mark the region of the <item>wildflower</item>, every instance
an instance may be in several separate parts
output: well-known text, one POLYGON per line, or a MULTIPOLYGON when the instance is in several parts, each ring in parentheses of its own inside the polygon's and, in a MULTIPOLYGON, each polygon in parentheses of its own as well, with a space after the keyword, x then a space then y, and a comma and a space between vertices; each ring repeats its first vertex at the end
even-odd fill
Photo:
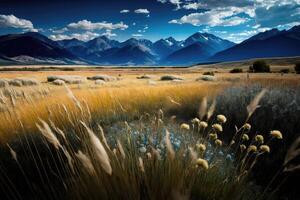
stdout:
POLYGON ((197 159, 196 163, 198 167, 200 167, 206 170, 209 168, 208 162, 205 160, 200 158, 198 159, 197 159))
POLYGON ((245 151, 247 147, 243 144, 239 146, 241 147, 240 148, 243 153, 244 149, 245 151))
POLYGON ((251 151, 256 152, 257 151, 257 147, 255 145, 251 145, 249 146, 247 151, 249 152, 253 152, 251 151))
POLYGON ((264 142, 264 137, 261 135, 256 135, 255 137, 255 141, 261 144, 265 143, 264 142))
POLYGON ((203 152, 206 150, 206 146, 203 144, 198 144, 196 145, 199 150, 203 152))
POLYGON ((227 120, 225 116, 223 115, 217 115, 217 120, 221 123, 225 123, 227 120))
POLYGON ((217 134, 215 134, 211 133, 210 135, 209 133, 209 138, 212 140, 216 140, 218 138, 217 134))
POLYGON ((282 133, 278 130, 274 130, 270 132, 271 136, 272 136, 278 139, 283 139, 282 133))
POLYGON ((221 132, 223 131, 223 129, 221 125, 219 124, 213 124, 212 126, 216 131, 221 132))
POLYGON ((197 118, 195 118, 190 121, 194 124, 199 124, 200 122, 201 121, 197 118))
POLYGON ((208 126, 207 122, 203 121, 202 120, 199 124, 200 127, 202 128, 206 128, 208 126))
POLYGON ((260 151, 263 152, 271 153, 270 152, 270 147, 267 145, 261 145, 260 147, 260 151))
POLYGON ((190 130, 190 126, 188 124, 184 123, 183 122, 180 126, 180 129, 188 131, 190 130))
POLYGON ((248 141, 249 140, 249 136, 247 134, 243 134, 242 137, 243 142, 244 141, 248 141))
POLYGON ((216 138, 215 143, 217 146, 222 146, 222 144, 223 144, 221 140, 217 139, 216 138))
POLYGON ((251 129, 251 125, 249 123, 245 123, 243 126, 244 129, 246 130, 250 130, 251 129))

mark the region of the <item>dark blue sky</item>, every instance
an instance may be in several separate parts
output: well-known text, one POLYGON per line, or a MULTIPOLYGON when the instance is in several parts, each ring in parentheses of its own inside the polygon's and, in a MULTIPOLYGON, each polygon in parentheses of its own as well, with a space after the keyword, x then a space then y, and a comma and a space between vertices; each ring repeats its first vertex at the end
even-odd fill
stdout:
POLYGON ((117 39, 122 41, 131 37, 146 38, 154 41, 161 38, 172 36, 179 40, 184 39, 197 31, 208 32, 233 41, 238 42, 251 36, 258 32, 273 28, 285 29, 300 24, 300 0, 294 0, 212 0, 190 1, 178 0, 111 0, 107 1, 71 0, 64 1, 52 0, 45 1, 41 0, 28 0, 24 1, 8 0, 2 0, 0 3, 0 34, 17 33, 28 31, 38 31, 55 40, 75 37, 82 40, 87 40, 104 34, 112 38, 117 39))

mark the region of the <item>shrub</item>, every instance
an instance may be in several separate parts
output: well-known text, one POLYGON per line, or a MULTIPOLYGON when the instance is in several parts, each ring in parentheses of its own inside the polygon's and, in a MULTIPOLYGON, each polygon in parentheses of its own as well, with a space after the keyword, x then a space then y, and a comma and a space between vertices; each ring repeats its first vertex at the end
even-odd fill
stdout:
POLYGON ((259 61, 255 61, 252 66, 250 66, 249 70, 255 72, 270 72, 270 66, 263 60, 257 60, 259 61))
POLYGON ((165 75, 163 76, 162 76, 160 80, 163 81, 180 80, 183 80, 183 78, 177 76, 169 75, 165 75))
POLYGON ((214 76, 214 72, 212 71, 207 71, 209 72, 204 72, 203 75, 207 75, 214 76))
POLYGON ((291 71, 287 68, 283 69, 281 69, 280 72, 283 73, 289 73, 291 71))
POLYGON ((240 68, 235 68, 231 70, 230 69, 230 73, 242 73, 244 71, 240 68))
POLYGON ((300 74, 300 62, 295 64, 295 68, 294 68, 297 74, 300 74))

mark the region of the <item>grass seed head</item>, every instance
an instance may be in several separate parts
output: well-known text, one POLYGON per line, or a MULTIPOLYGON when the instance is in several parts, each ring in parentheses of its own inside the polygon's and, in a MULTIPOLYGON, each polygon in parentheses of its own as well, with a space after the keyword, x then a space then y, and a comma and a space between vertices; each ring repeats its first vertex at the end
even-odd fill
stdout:
POLYGON ((247 134, 243 134, 242 137, 243 142, 244 141, 248 141, 249 140, 249 136, 247 134))
POLYGON ((265 143, 264 142, 264 137, 261 135, 256 135, 255 137, 255 141, 261 144, 265 143))
POLYGON ((214 133, 210 133, 212 134, 209 134, 209 138, 212 140, 216 140, 218 137, 218 135, 214 133))
POLYGON ((216 130, 218 132, 222 132, 223 130, 223 129, 222 125, 218 124, 213 124, 212 126, 214 130, 216 130))
POLYGON ((207 128, 208 125, 207 122, 203 121, 202 120, 199 124, 200 127, 203 128, 207 128))
POLYGON ((261 145, 260 148, 259 148, 261 152, 265 152, 270 153, 270 147, 267 145, 261 145))
POLYGON ((219 114, 221 115, 217 115, 217 120, 221 123, 225 123, 227 120, 227 118, 223 115, 219 114))
POLYGON ((204 152, 206 150, 206 146, 203 144, 197 144, 196 147, 202 152, 204 152))
POLYGON ((256 152, 257 151, 257 147, 254 145, 250 145, 247 150, 249 152, 256 152))
POLYGON ((272 130, 270 133, 272 137, 279 139, 283 139, 282 133, 278 130, 272 130))
POLYGON ((188 124, 184 123, 183 122, 180 126, 180 129, 183 130, 189 131, 190 130, 190 126, 188 124))
POLYGON ((199 158, 198 158, 196 162, 197 166, 202 168, 206 170, 210 167, 209 166, 207 160, 199 158))
POLYGON ((216 138, 215 143, 217 146, 222 146, 223 144, 223 142, 221 140, 217 139, 216 138))
POLYGON ((251 125, 249 123, 245 123, 242 128, 248 131, 251 129, 251 125))
POLYGON ((241 147, 240 148, 241 152, 245 151, 247 147, 243 144, 239 146, 241 147))

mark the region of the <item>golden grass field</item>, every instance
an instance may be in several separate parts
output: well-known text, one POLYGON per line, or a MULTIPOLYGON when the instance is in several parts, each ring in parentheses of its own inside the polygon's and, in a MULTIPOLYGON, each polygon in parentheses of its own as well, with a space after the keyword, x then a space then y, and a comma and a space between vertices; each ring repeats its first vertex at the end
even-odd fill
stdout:
MULTIPOLYGON (((32 86, 8 86, 1 88, 0 136, 1 150, 5 151, 1 157, 5 158, 0 167, 2 173, 9 174, 0 180, 10 182, 2 187, 11 190, 6 195, 8 199, 19 199, 24 195, 29 198, 34 194, 43 199, 83 199, 87 196, 91 199, 173 199, 263 199, 279 197, 275 191, 279 190, 274 184, 278 175, 271 174, 270 178, 275 177, 273 181, 269 179, 266 184, 253 186, 252 169, 257 173, 255 166, 270 166, 268 156, 274 156, 283 159, 289 146, 295 138, 287 127, 297 127, 296 123, 279 126, 275 123, 270 124, 271 118, 267 121, 266 116, 271 115, 268 105, 280 110, 289 109, 294 115, 277 114, 278 119, 292 121, 298 114, 294 107, 277 108, 281 103, 298 94, 300 83, 299 75, 292 73, 286 74, 276 73, 229 73, 229 68, 208 67, 176 68, 91 68, 68 66, 74 68, 72 71, 47 70, 37 71, 0 71, 0 79, 31 78, 38 80, 39 84, 32 86), (78 84, 55 85, 47 81, 47 76, 60 75, 78 75, 86 78, 98 74, 103 74, 119 78, 99 86, 91 79, 78 84), (215 71, 214 81, 196 80, 208 71, 215 71), (174 75, 182 78, 182 81, 160 81, 163 75, 174 75), (280 136, 269 132, 284 127, 280 136), (16 173, 25 178, 20 180, 10 175, 16 173), (283 152, 279 151, 272 145, 282 145, 283 152), (151 79, 137 79, 143 75, 150 75, 151 79), (281 144, 282 134, 284 139, 289 138, 287 143, 281 144), (261 98, 267 105, 259 108, 261 98), (258 140, 257 135, 262 135, 264 141, 258 140), (209 124, 206 129, 200 121, 209 124)), ((289 158, 283 167, 289 168, 289 158)))

